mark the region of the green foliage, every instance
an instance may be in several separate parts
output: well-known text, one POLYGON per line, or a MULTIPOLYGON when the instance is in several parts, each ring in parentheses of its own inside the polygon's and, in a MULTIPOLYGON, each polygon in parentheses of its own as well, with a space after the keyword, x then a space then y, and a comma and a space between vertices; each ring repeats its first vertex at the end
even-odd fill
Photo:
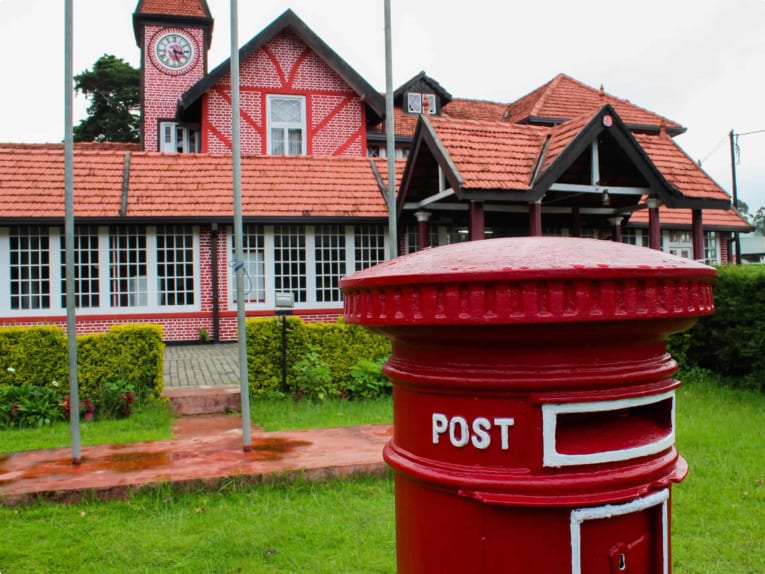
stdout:
POLYGON ((134 385, 122 380, 116 381, 107 381, 98 388, 98 393, 94 400, 97 406, 96 414, 98 419, 117 419, 130 416, 135 399, 134 385))
POLYGON ((13 327, 0 329, 0 385, 15 385, 28 384, 38 386, 51 385, 54 381, 61 382, 68 380, 68 372, 67 368, 68 358, 65 333, 59 327, 13 327))
POLYGON ((17 428, 34 428, 49 425, 53 422, 63 420, 65 415, 65 411, 61 404, 62 395, 56 388, 50 387, 27 385, 5 385, 0 387, 0 429, 17 428))
POLYGON ((384 358, 374 360, 362 358, 357 361, 350 369, 351 382, 348 386, 348 390, 351 398, 370 399, 380 397, 392 393, 392 386, 389 380, 382 374, 382 366, 386 359, 384 358))
POLYGON ((322 401, 331 397, 337 397, 341 395, 338 385, 334 383, 331 371, 327 363, 319 357, 318 347, 309 344, 305 356, 292 367, 294 375, 295 397, 304 398, 316 401, 322 401))
POLYGON ((136 401, 143 405, 147 399, 160 397, 163 387, 163 374, 164 344, 162 340, 162 327, 155 325, 115 325, 106 333, 86 335, 79 338, 78 349, 78 364, 81 396, 99 397, 101 387, 106 383, 119 381, 132 387, 136 401))
MULTIPOLYGON (((315 371, 321 362, 328 367, 331 376, 332 386, 341 395, 349 395, 348 389, 353 383, 351 368, 361 359, 377 360, 390 355, 390 344, 387 338, 373 334, 362 327, 340 321, 333 323, 305 323, 296 317, 287 317, 286 322, 286 354, 288 391, 294 394, 297 390, 294 366, 312 352, 317 355, 311 359, 315 371)), ((248 353, 248 367, 250 386, 254 397, 273 397, 279 394, 282 376, 282 324, 280 319, 256 319, 247 321, 248 353)))
MULTIPOLYGON (((78 337, 78 371, 81 416, 87 420, 129 416, 133 402, 142 404, 161 395, 164 351, 161 326, 152 325, 122 325, 112 327, 111 332, 78 337)), ((68 355, 66 337, 61 329, 54 327, 0 328, 0 366, 0 391, 0 427, 23 427, 49 423, 69 416, 68 381, 68 355)))
POLYGON ((140 72, 125 61, 112 55, 105 54, 94 63, 93 68, 75 76, 75 89, 89 98, 88 117, 81 121, 74 129, 74 140, 78 142, 138 142, 140 135, 140 119, 139 115, 140 95, 140 72))
MULTIPOLYGON (((745 266, 728 266, 720 268, 714 291, 715 305, 716 310, 714 315, 700 319, 690 332, 685 357, 689 365, 709 369, 725 378, 734 378, 745 385, 765 389, 765 302, 765 267, 757 265, 745 266)), ((673 350, 677 345, 678 339, 676 335, 672 340, 673 350)))

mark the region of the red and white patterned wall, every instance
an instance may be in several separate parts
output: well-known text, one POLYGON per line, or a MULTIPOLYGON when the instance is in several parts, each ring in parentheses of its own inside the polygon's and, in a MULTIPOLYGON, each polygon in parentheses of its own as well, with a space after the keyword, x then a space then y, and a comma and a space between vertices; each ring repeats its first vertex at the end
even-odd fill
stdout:
POLYGON ((144 66, 143 119, 144 149, 148 151, 158 151, 159 147, 158 132, 158 120, 175 118, 178 100, 183 93, 203 78, 205 72, 204 33, 201 28, 182 28, 193 40, 197 51, 195 60, 183 74, 174 74, 163 71, 152 61, 151 54, 158 34, 178 28, 169 29, 157 26, 146 26, 143 44, 144 66))
MULTIPOLYGON (((266 153, 266 99, 268 95, 278 94, 302 96, 306 97, 307 154, 321 156, 364 156, 366 152, 366 133, 364 104, 351 88, 319 56, 292 33, 284 32, 242 62, 240 79, 241 143, 243 153, 261 155, 266 153)), ((219 154, 231 153, 231 75, 226 75, 205 96, 203 127, 203 152, 219 154)))

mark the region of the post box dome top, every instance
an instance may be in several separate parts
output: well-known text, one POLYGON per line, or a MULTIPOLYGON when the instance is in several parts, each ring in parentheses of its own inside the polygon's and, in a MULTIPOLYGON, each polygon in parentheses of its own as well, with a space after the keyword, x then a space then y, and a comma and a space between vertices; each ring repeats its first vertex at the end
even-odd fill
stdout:
POLYGON ((345 301, 345 321, 365 324, 424 324, 519 323, 667 317, 687 317, 711 314, 714 310, 712 295, 712 282, 717 273, 714 268, 688 259, 645 248, 615 242, 580 238, 546 237, 519 237, 467 242, 429 249, 391 260, 358 272, 340 281, 345 301))

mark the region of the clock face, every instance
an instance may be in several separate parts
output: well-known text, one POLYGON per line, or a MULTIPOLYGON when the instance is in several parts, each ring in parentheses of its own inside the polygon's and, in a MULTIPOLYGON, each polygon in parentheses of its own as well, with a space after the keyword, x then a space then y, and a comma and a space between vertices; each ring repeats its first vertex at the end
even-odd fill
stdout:
POLYGON ((154 60, 161 68, 174 73, 181 73, 187 70, 195 58, 195 50, 193 42, 191 38, 184 34, 173 30, 172 32, 160 33, 154 44, 154 60))

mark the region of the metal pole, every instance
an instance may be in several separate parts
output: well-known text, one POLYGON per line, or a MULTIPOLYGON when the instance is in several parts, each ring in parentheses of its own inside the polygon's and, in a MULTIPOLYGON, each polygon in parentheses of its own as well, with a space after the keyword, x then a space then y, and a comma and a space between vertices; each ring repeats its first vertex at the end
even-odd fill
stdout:
MULTIPOLYGON (((735 133, 733 129, 729 132, 730 142, 731 165, 732 179, 732 191, 733 205, 738 211, 737 171, 736 173, 735 133)), ((739 233, 734 231, 735 259, 735 264, 741 264, 741 249, 739 233)))
POLYGON ((286 347, 287 340, 286 315, 282 315, 281 320, 282 326, 281 324, 282 329, 281 338, 282 336, 281 345, 282 376, 281 387, 281 392, 286 394, 288 390, 286 379, 287 368, 286 347))
POLYGON ((391 259, 398 256, 397 210, 396 195, 395 144, 395 131, 393 96, 392 61, 391 18, 390 0, 384 0, 385 36, 386 80, 386 148, 388 172, 388 190, 387 199, 389 235, 389 254, 391 259))
POLYGON ((241 153, 240 118, 240 93, 239 83, 240 77, 238 43, 238 0, 231 0, 230 5, 231 68, 232 112, 231 118, 232 128, 232 149, 234 209, 235 260, 238 340, 239 356, 241 416, 243 436, 243 450, 248 453, 252 448, 251 441, 249 391, 248 379, 246 317, 244 273, 242 202, 241 153))
POLYGON ((70 426, 72 450, 72 464, 77 465, 81 463, 80 416, 77 358, 76 321, 75 310, 75 268, 74 261, 75 253, 74 244, 75 240, 74 225, 74 186, 73 167, 74 159, 73 128, 73 0, 65 0, 65 114, 65 231, 65 251, 66 263, 65 267, 66 289, 68 364, 70 407, 70 426))

